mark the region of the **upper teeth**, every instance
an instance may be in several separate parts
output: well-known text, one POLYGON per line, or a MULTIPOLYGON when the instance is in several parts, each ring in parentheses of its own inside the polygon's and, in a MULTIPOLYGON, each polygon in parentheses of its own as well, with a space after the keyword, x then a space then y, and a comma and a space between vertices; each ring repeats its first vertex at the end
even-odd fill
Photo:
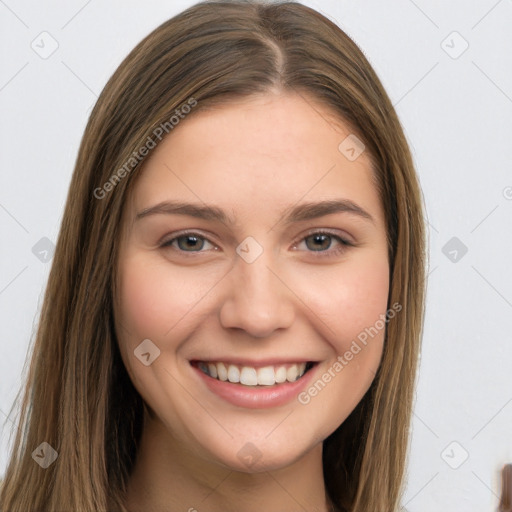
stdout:
POLYGON ((207 362, 209 363, 201 362, 197 365, 205 374, 222 381, 228 381, 232 383, 238 383, 249 386, 262 385, 271 385, 287 382, 285 381, 294 382, 305 373, 306 363, 299 363, 288 365, 269 366, 258 368, 247 366, 240 367, 233 364, 226 364, 222 362, 207 362))

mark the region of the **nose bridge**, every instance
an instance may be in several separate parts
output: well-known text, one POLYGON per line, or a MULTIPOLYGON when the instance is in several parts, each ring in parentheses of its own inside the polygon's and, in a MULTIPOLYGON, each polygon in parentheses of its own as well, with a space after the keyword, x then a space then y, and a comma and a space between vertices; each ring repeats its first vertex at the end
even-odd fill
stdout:
POLYGON ((224 327, 236 327, 246 330, 249 334, 259 337, 268 336, 276 329, 290 326, 293 319, 293 305, 290 299, 289 291, 278 276, 272 250, 262 248, 258 251, 254 243, 250 240, 247 245, 241 244, 237 249, 238 254, 231 271, 230 288, 221 310, 221 317, 224 327))
POLYGON ((236 263, 236 271, 240 285, 239 287, 240 295, 250 299, 255 307, 261 299, 270 306, 270 302, 276 299, 276 295, 280 293, 277 289, 280 282, 276 277, 274 272, 271 271, 272 266, 271 256, 260 255, 255 261, 248 263, 240 257, 236 263))

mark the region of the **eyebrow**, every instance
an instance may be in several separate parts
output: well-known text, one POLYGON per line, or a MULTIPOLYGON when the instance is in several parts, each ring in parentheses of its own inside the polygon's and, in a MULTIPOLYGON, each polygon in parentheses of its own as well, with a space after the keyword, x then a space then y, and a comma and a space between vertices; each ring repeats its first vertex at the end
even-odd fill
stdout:
MULTIPOLYGON (((282 213, 282 219, 286 225, 295 222, 306 221, 331 214, 340 213, 346 213, 360 217, 375 224, 375 220, 368 212, 351 200, 345 199, 335 199, 316 202, 310 202, 288 207, 282 213)), ((217 207, 204 204, 183 202, 179 201, 164 201, 153 206, 144 209, 136 214, 135 220, 139 220, 147 217, 151 215, 162 214, 166 214, 170 215, 174 214, 191 216, 200 219, 217 221, 229 226, 237 225, 235 219, 227 215, 225 211, 217 207)))

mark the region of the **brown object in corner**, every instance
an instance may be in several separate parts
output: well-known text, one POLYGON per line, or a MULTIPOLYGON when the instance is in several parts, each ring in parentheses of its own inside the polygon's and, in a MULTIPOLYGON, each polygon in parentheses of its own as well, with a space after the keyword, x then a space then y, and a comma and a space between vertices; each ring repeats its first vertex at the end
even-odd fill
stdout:
POLYGON ((501 497, 499 507, 499 512, 512 512, 512 464, 508 464, 503 467, 502 473, 502 482, 501 497))

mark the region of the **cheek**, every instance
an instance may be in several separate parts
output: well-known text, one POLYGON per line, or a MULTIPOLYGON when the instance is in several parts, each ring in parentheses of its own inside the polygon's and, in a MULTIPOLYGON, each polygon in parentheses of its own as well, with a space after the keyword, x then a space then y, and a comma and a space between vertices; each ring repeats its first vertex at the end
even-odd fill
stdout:
POLYGON ((365 380, 364 375, 371 379, 379 364, 382 352, 386 325, 382 320, 380 316, 386 313, 389 289, 389 274, 388 265, 379 260, 361 270, 354 270, 346 280, 346 294, 344 295, 343 308, 339 313, 339 320, 335 329, 342 334, 336 341, 335 346, 337 353, 343 356, 343 364, 354 361, 350 368, 346 368, 355 380, 362 379, 361 383, 365 389, 371 380, 365 380), (361 369, 372 371, 360 373, 361 369))
POLYGON ((348 269, 342 280, 343 291, 341 295, 343 310, 338 313, 346 326, 350 326, 353 335, 355 334, 354 330, 360 332, 374 323, 386 311, 389 291, 389 269, 386 259, 370 260, 368 265, 358 265, 348 269))
POLYGON ((160 262, 145 258, 135 256, 126 258, 120 268, 119 307, 120 318, 125 331, 133 337, 155 339, 162 339, 183 318, 189 313, 204 294, 203 290, 207 285, 204 279, 199 279, 197 272, 176 269, 164 261, 160 262))
POLYGON ((316 271, 313 275, 309 274, 302 278, 300 289, 314 317, 323 322, 316 322, 326 338, 339 354, 344 352, 350 344, 352 340, 367 328, 374 325, 381 315, 386 313, 389 289, 389 270, 387 258, 379 253, 370 254, 349 260, 327 270, 316 271))
MULTIPOLYGON (((158 398, 169 391, 171 398, 165 397, 166 403, 173 402, 173 397, 178 400, 180 395, 179 389, 174 389, 175 382, 163 369, 174 369, 176 365, 176 354, 181 342, 187 338, 190 328, 190 323, 196 311, 194 307, 205 293, 204 289, 208 284, 204 278, 200 279, 192 269, 176 269, 165 260, 143 252, 137 253, 124 254, 119 267, 119 294, 117 300, 115 315, 116 329, 122 359, 133 383, 146 402, 159 411, 158 398), (146 367, 136 356, 136 349, 148 338, 160 351, 155 362, 146 367)), ((151 346, 147 349, 151 353, 151 346)))
POLYGON ((374 256, 340 265, 336 272, 330 272, 328 278, 309 281, 316 284, 310 288, 311 309, 322 321, 317 323, 330 347, 330 356, 322 365, 307 389, 299 395, 298 400, 304 407, 303 413, 305 418, 314 416, 323 419, 316 427, 316 434, 324 438, 331 433, 346 419, 363 397, 373 381, 381 359, 387 322, 382 322, 381 315, 386 315, 389 287, 389 268, 386 256, 381 258, 374 256))

